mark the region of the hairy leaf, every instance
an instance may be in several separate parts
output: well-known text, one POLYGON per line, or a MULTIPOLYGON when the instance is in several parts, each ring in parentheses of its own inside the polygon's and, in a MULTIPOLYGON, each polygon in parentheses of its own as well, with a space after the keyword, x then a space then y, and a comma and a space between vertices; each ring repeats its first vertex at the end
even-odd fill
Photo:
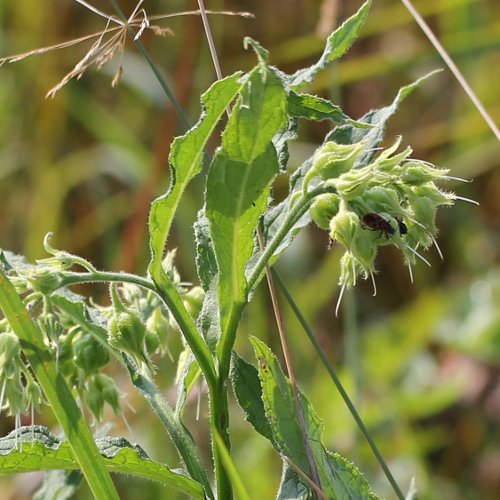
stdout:
POLYGON ((328 37, 325 49, 319 60, 314 64, 308 68, 302 69, 289 77, 290 83, 290 87, 296 90, 311 82, 319 71, 324 68, 331 62, 340 57, 349 49, 356 38, 366 18, 371 4, 371 0, 367 0, 359 10, 328 37))
POLYGON ((257 67, 251 72, 248 80, 242 90, 241 95, 232 113, 228 123, 222 135, 222 147, 226 156, 230 159, 241 163, 250 164, 267 149, 268 145, 278 130, 284 127, 286 120, 286 96, 281 79, 276 72, 268 68, 257 67))
POLYGON ((154 277, 160 268, 166 242, 173 218, 187 184, 201 169, 204 148, 208 139, 228 106, 236 95, 241 85, 240 81, 241 73, 236 73, 228 77, 214 83, 201 99, 204 110, 198 123, 183 136, 176 138, 171 146, 169 161, 172 176, 168 192, 155 200, 152 205, 149 218, 150 247, 152 260, 150 269, 154 277))
POLYGON ((368 164, 373 156, 376 154, 375 148, 380 144, 384 137, 386 122, 397 110, 402 101, 425 80, 440 70, 436 70, 429 73, 418 79, 412 83, 401 88, 392 103, 385 107, 367 112, 358 122, 375 126, 371 128, 362 128, 356 127, 351 124, 344 124, 337 127, 326 137, 326 141, 333 141, 343 144, 353 144, 364 140, 366 141, 365 150, 357 159, 355 166, 368 164))
MULTIPOLYGON (((0 439, 0 474, 7 474, 45 470, 71 470, 79 468, 68 442, 58 439, 42 426, 21 428, 0 439)), ((203 489, 201 485, 185 475, 183 471, 172 470, 161 464, 150 460, 142 449, 136 445, 132 445, 123 438, 105 438, 95 441, 108 470, 112 472, 118 472, 158 481, 201 500, 205 498, 203 489)))
MULTIPOLYGON (((266 415, 271 427, 274 439, 273 443, 278 450, 308 475, 310 470, 303 441, 299 417, 296 412, 293 395, 290 383, 283 373, 276 358, 269 348, 261 341, 252 336, 251 340, 259 365, 258 372, 262 387, 262 396, 266 415)), ((368 484, 360 472, 349 462, 340 456, 327 451, 321 443, 321 436, 323 425, 306 397, 301 394, 299 396, 304 419, 306 433, 309 446, 312 453, 322 490, 328 498, 343 499, 374 499, 378 498, 371 492, 368 484)))

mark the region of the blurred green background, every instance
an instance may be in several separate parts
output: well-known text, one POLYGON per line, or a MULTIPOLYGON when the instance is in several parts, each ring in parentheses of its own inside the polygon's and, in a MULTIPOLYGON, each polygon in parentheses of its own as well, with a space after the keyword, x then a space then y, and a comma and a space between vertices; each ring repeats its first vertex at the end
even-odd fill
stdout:
MULTIPOLYGON (((414 156, 450 169, 452 175, 475 180, 468 184, 449 183, 446 187, 480 202, 479 207, 459 202, 438 215, 443 262, 433 248, 426 254, 433 268, 417 264, 412 285, 398 254, 386 247, 378 259, 378 296, 372 297, 370 283, 363 283, 345 297, 340 319, 335 318, 339 252, 327 250, 328 236, 313 227, 299 237, 278 264, 297 301, 345 383, 403 490, 415 475, 421 499, 500 499, 500 192, 500 145, 446 67, 409 97, 389 124, 385 146, 400 134, 414 149, 414 156)), ((183 131, 181 122, 130 39, 124 55, 124 73, 119 87, 109 85, 117 66, 115 62, 66 85, 52 100, 43 97, 85 54, 89 43, 2 66, 0 70, 0 246, 36 259, 44 257, 42 241, 47 231, 54 231, 54 246, 80 254, 102 268, 144 273, 148 258, 146 218, 151 200, 168 186, 167 154, 172 137, 183 131)), ((399 87, 444 64, 398 0, 375 0, 361 36, 346 57, 319 75, 309 91, 332 99, 354 118, 391 102, 399 87)), ((288 73, 314 62, 321 53, 325 36, 361 5, 361 1, 334 0, 206 1, 207 9, 251 10, 256 18, 210 17, 224 73, 252 68, 256 58, 242 49, 243 36, 252 36, 270 50, 272 63, 288 73)), ((415 0, 416 9, 426 18, 496 122, 500 122, 500 3, 496 0, 415 0)), ((380 496, 393 499, 393 494, 303 332, 284 305, 291 346, 299 382, 325 423, 325 444, 356 462, 380 496)), ((71 0, 0 2, 0 58, 102 30, 106 22, 71 0)), ((175 35, 161 38, 147 31, 141 38, 192 122, 199 116, 199 95, 215 78, 199 16, 188 16, 162 21, 175 35)), ((268 443, 245 422, 238 407, 232 402, 233 457, 252 498, 273 498, 280 478, 280 461, 268 443)), ((122 435, 141 444, 152 457, 177 467, 178 458, 154 415, 128 384, 126 374, 117 369, 114 373, 130 406, 123 406, 132 434, 121 419, 110 414, 113 429, 96 428, 97 432, 122 435)), ((192 185, 177 216, 169 245, 179 247, 176 263, 184 280, 196 281, 192 224, 203 199, 201 177, 192 185)), ((280 353, 266 289, 262 286, 248 311, 237 342, 238 351, 252 362, 247 334, 258 335, 280 353)), ((292 145, 291 169, 299 165, 321 143, 330 123, 301 127, 300 140, 292 145)), ((117 477, 122 499, 182 498, 157 484, 117 477)), ((29 499, 41 476, 34 474, 0 479, 1 499, 29 499)), ((208 439, 204 417, 207 413, 206 396, 201 394, 201 419, 196 421, 196 397, 188 404, 188 419, 209 463, 208 439)), ((150 15, 197 8, 197 2, 146 0, 144 6, 150 15)), ((174 401, 174 366, 166 359, 159 380, 169 400, 174 401)), ((14 427, 13 417, 0 416, 0 435, 4 435, 14 427)), ((112 13, 108 0, 93 0, 94 6, 112 13)), ((47 409, 35 422, 55 425, 47 409)), ((134 0, 119 0, 126 14, 134 10, 134 0)), ((104 297, 105 289, 80 289, 104 297)), ((275 196, 286 186, 286 179, 279 179, 275 196)), ((83 487, 78 498, 89 498, 90 493, 83 487)))

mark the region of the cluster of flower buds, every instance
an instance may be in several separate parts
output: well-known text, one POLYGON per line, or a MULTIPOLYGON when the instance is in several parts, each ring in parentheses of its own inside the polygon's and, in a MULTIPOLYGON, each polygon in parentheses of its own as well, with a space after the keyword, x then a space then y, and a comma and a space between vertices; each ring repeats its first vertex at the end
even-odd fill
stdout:
POLYGON ((42 394, 40 388, 33 378, 30 370, 26 365, 21 355, 21 349, 18 337, 11 331, 7 321, 4 319, 0 321, 0 411, 6 410, 12 415, 18 416, 40 406, 42 399, 42 394))
POLYGON ((318 226, 329 231, 331 242, 339 242, 346 250, 341 259, 341 269, 339 283, 342 287, 337 310, 345 288, 354 286, 359 275, 365 278, 372 277, 375 292, 375 263, 378 247, 390 244, 394 245, 402 252, 405 264, 411 268, 417 257, 429 265, 427 260, 417 252, 418 246, 426 248, 434 244, 441 255, 436 242, 437 229, 435 223, 437 208, 442 205, 452 205, 456 199, 471 201, 440 189, 436 185, 437 181, 449 179, 448 170, 437 168, 430 163, 409 158, 412 152, 410 146, 397 154, 401 141, 400 136, 396 142, 367 165, 356 165, 359 156, 364 153, 365 145, 363 141, 348 145, 327 142, 316 152, 312 166, 304 180, 303 189, 306 193, 310 182, 315 177, 329 191, 316 197, 310 209, 311 216, 318 226))

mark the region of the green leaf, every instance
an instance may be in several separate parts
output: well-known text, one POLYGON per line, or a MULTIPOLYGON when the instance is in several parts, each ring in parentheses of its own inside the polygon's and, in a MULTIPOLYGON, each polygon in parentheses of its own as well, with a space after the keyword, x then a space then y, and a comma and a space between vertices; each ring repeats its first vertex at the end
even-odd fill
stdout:
POLYGON ((358 469, 348 460, 336 453, 326 452, 327 458, 327 469, 321 477, 322 483, 322 488, 327 491, 327 485, 334 495, 333 498, 340 500, 377 500, 379 497, 372 492, 369 485, 364 477, 358 469), (325 483, 325 476, 329 483, 325 483))
POLYGON ((235 353, 233 353, 232 363, 230 375, 234 393, 237 400, 244 413, 246 420, 262 435, 272 442, 274 439, 271 427, 265 413, 264 404, 262 398, 262 389, 257 369, 235 353))
MULTIPOLYGON (((287 457, 303 471, 309 475, 310 468, 303 442, 302 434, 295 408, 294 400, 290 383, 283 373, 276 358, 269 348, 261 341, 254 337, 250 337, 259 365, 258 371, 262 386, 262 398, 264 403, 266 415, 271 427, 274 438, 273 442, 278 451, 287 457)), ((301 406, 304 418, 306 435, 320 481, 322 490, 328 498, 341 499, 376 499, 365 479, 355 466, 339 455, 328 452, 321 443, 321 436, 323 424, 305 396, 299 394, 301 406)))
POLYGON ((226 156, 230 159, 241 163, 250 164, 266 150, 276 132, 284 127, 286 122, 286 94, 281 80, 274 70, 268 68, 256 67, 251 73, 241 92, 241 95, 231 115, 225 130, 222 135, 222 147, 226 156))
POLYGON ((266 207, 271 183, 278 171, 276 153, 272 144, 268 143, 268 147, 264 152, 249 163, 242 162, 231 159, 222 151, 217 154, 211 167, 207 182, 207 216, 210 220, 212 237, 219 269, 218 282, 218 295, 222 335, 218 350, 223 370, 227 374, 229 367, 230 357, 237 326, 247 298, 247 284, 245 276, 245 268, 253 250, 255 230, 259 219, 266 207))
POLYGON ((206 291, 209 289, 217 274, 217 263, 211 239, 209 221, 205 213, 205 206, 199 210, 197 219, 194 225, 194 229, 196 245, 196 262, 197 272, 202 288, 206 291))
POLYGON ((152 259, 150 266, 150 272, 153 277, 158 276, 166 242, 173 218, 187 184, 201 169, 204 148, 208 139, 225 111, 236 95, 241 85, 240 81, 241 73, 236 73, 213 84, 207 92, 202 96, 201 101, 204 109, 198 123, 184 135, 175 139, 171 146, 169 161, 172 177, 168 192, 154 201, 151 208, 149 219, 150 246, 152 259))
POLYGON ((333 121, 342 123, 348 121, 352 121, 347 115, 343 113, 340 107, 335 105, 329 100, 316 96, 305 94, 301 94, 291 91, 288 98, 288 111, 291 116, 305 118, 314 121, 319 121, 328 119, 333 121))
MULTIPOLYGON (((79 464, 74 458, 69 442, 60 440, 51 434, 46 428, 39 426, 21 428, 0 439, 0 473, 5 474, 19 473, 43 470, 70 470, 79 468, 79 464)), ((99 438, 96 443, 108 470, 112 472, 117 472, 158 481, 193 497, 202 500, 206 499, 201 485, 185 475, 184 471, 174 471, 159 463, 150 460, 142 449, 138 445, 133 446, 123 438, 99 438)))
POLYGON ((240 317, 247 300, 247 287, 245 275, 245 267, 253 251, 254 234, 259 218, 267 207, 270 185, 278 171, 276 152, 272 144, 272 140, 277 131, 286 125, 286 94, 281 80, 273 70, 261 65, 252 71, 241 92, 241 96, 232 112, 222 138, 222 146, 215 156, 209 170, 206 192, 206 215, 210 222, 211 237, 218 267, 218 297, 220 313, 221 335, 218 351, 223 377, 228 374, 232 347, 240 317))
POLYGON ((373 156, 376 154, 375 148, 380 144, 384 137, 385 131, 385 125, 388 120, 396 111, 405 98, 425 80, 441 70, 437 70, 429 73, 418 79, 412 83, 401 88, 392 103, 388 106, 379 109, 371 110, 364 115, 358 122, 375 126, 369 129, 356 127, 351 124, 344 124, 337 127, 327 136, 325 142, 333 140, 338 143, 345 144, 352 144, 366 140, 365 151, 358 156, 355 166, 368 164, 373 156))
MULTIPOLYGON (((305 450, 299 421, 295 411, 295 405, 290 383, 283 373, 276 358, 269 348, 261 341, 254 337, 250 337, 258 363, 258 372, 262 387, 262 397, 268 422, 272 430, 275 445, 279 452, 290 458, 302 470, 309 474, 310 469, 305 450)), ((321 428, 321 422, 310 412, 305 411, 304 405, 310 404, 302 396, 301 400, 305 419, 307 414, 314 417, 315 422, 306 422, 307 428, 311 427, 314 432, 308 434, 309 440, 318 439, 321 428)))
POLYGON ((356 38, 366 18, 372 1, 368 0, 353 16, 348 19, 336 30, 328 37, 325 49, 318 62, 308 68, 302 69, 289 77, 289 83, 290 87, 296 90, 311 82, 319 71, 324 68, 331 62, 340 57, 349 49, 356 38))
POLYGON ((70 444, 75 457, 86 478, 93 493, 98 498, 118 498, 116 491, 94 442, 93 436, 62 375, 56 369, 54 356, 46 347, 42 333, 30 317, 14 287, 0 270, 0 305, 12 329, 21 341, 23 352, 29 362, 39 384, 70 444))

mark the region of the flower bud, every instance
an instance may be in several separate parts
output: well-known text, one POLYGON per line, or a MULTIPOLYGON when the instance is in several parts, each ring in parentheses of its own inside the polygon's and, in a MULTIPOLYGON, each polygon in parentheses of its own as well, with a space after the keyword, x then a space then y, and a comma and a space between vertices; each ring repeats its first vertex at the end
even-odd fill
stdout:
POLYGON ((0 374, 6 378, 11 378, 17 373, 19 369, 21 348, 18 337, 12 332, 7 331, 0 333, 0 374))
POLYGON ((332 140, 322 145, 315 153, 311 170, 318 176, 325 180, 339 177, 342 174, 350 170, 353 166, 358 154, 364 148, 364 142, 352 144, 338 144, 332 140))
POLYGON ((419 229, 424 231, 433 235, 437 233, 437 229, 435 223, 437 208, 436 204, 430 198, 423 196, 413 197, 410 203, 411 209, 413 212, 413 216, 422 226, 415 225, 414 230, 418 231, 419 229))
POLYGON ((86 384, 86 389, 84 397, 85 402, 97 421, 101 421, 103 416, 103 409, 105 401, 102 391, 102 387, 96 375, 96 376, 87 379, 86 384))
POLYGON ((335 185, 341 198, 345 200, 353 200, 354 198, 363 196, 370 183, 374 175, 371 168, 365 167, 358 169, 353 169, 340 176, 335 183, 335 185))
POLYGON ((148 353, 154 353, 159 346, 162 352, 166 349, 166 347, 170 325, 169 321, 163 316, 160 306, 157 306, 147 320, 146 325, 147 332, 146 335, 146 345, 148 353))
POLYGON ((331 220, 329 226, 331 239, 339 242, 350 250, 353 243, 357 235, 358 231, 361 231, 360 220, 358 216, 355 213, 344 208, 341 208, 337 215, 331 220))
POLYGON ((45 295, 49 294, 61 286, 62 282, 61 276, 52 268, 45 267, 41 268, 33 267, 31 272, 26 277, 28 282, 33 290, 41 293, 45 295))
POLYGON ((386 187, 376 186, 369 189, 365 194, 363 198, 364 203, 366 204, 368 209, 367 212, 373 212, 377 213, 384 212, 392 214, 397 214, 401 212, 400 200, 397 192, 393 189, 386 187))
POLYGON ((182 299, 187 309, 190 313, 193 318, 197 318, 201 309, 203 302, 205 294, 202 288, 198 286, 194 286, 186 293, 182 295, 182 299))
POLYGON ((113 379, 105 374, 100 373, 96 375, 96 384, 98 383, 101 388, 101 393, 104 399, 113 409, 116 415, 120 412, 120 393, 113 379))
POLYGON ((417 186, 428 183, 432 183, 438 180, 446 178, 448 170, 444 169, 439 169, 434 167, 428 163, 416 160, 407 162, 403 166, 403 170, 401 176, 401 178, 405 184, 417 186))
POLYGON ((311 217, 321 229, 327 230, 329 229, 330 221, 338 212, 339 208, 339 196, 333 193, 326 193, 316 197, 310 209, 310 215, 311 217))
POLYGON ((95 373, 103 366, 109 362, 109 354, 106 348, 97 340, 89 334, 87 334, 75 339, 73 343, 73 359, 76 365, 83 370, 87 374, 95 373))
POLYGON ((133 359, 137 361, 144 358, 145 352, 145 343, 146 328, 138 313, 134 311, 130 310, 128 311, 116 312, 108 322, 108 337, 110 345, 130 355, 133 359))

